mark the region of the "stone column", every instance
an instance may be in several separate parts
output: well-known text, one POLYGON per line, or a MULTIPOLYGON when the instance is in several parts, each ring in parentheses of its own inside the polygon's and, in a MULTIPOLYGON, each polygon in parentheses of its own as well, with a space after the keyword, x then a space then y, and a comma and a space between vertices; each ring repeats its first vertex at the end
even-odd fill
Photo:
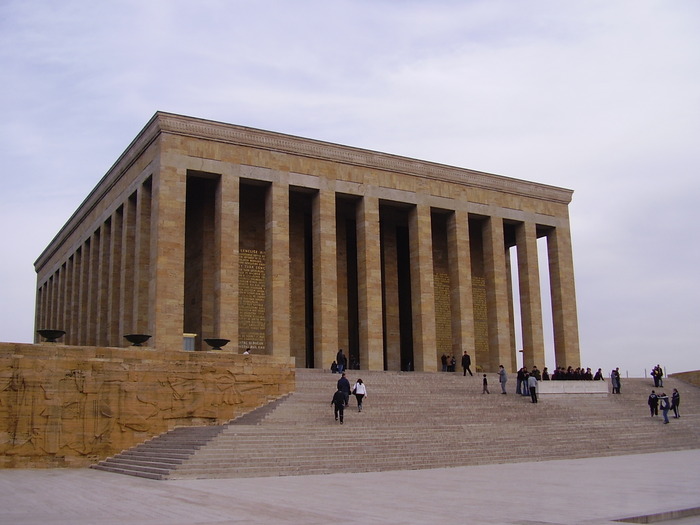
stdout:
POLYGON ((150 186, 151 208, 150 252, 149 263, 150 286, 147 290, 149 299, 148 304, 148 332, 152 337, 148 344, 167 351, 183 350, 183 340, 184 312, 183 306, 184 290, 186 198, 186 168, 169 164, 159 164, 153 173, 150 186))
POLYGON ((107 346, 121 346, 119 327, 119 323, 120 295, 119 291, 121 276, 123 228, 123 207, 117 210, 112 216, 111 221, 110 252, 109 268, 108 272, 107 315, 106 327, 108 331, 107 336, 107 346))
POLYGON ((510 249, 506 248, 504 252, 506 268, 508 308, 509 330, 509 348, 511 349, 510 356, 510 370, 517 370, 518 368, 516 346, 515 318, 514 307, 512 270, 510 249))
MULTIPOLYGON (((147 181, 138 189, 136 204, 136 212, 134 282, 133 288, 134 298, 134 333, 149 333, 153 336, 152 330, 149 326, 149 321, 153 319, 148 313, 152 308, 150 290, 151 267, 152 200, 152 190, 151 181, 147 181)), ((149 341, 148 345, 155 345, 155 339, 149 341)), ((154 243, 158 243, 159 239, 153 239, 154 243)), ((161 283, 151 283, 155 286, 161 283)))
POLYGON ((64 283, 64 274, 63 267, 61 266, 55 271, 55 294, 54 301, 55 305, 54 324, 58 329, 64 329, 61 322, 62 318, 62 303, 64 283))
POLYGON ((545 356, 541 300, 541 292, 538 261, 536 224, 532 222, 523 222, 516 227, 516 240, 518 259, 518 269, 520 304, 523 345, 523 364, 530 369, 536 364, 540 370, 545 366, 545 356))
POLYGON ((290 261, 289 230, 289 186, 287 181, 274 181, 266 193, 265 214, 266 218, 265 231, 266 257, 266 302, 265 306, 266 324, 266 352, 270 355, 290 357, 290 261))
POLYGON ((435 313, 434 274, 432 246, 431 210, 429 206, 424 204, 418 204, 410 210, 408 219, 409 229, 411 286, 412 319, 414 344, 413 348, 414 366, 415 371, 437 371, 436 328, 435 313))
POLYGON ((316 368, 328 368, 334 359, 338 348, 338 313, 337 264, 336 233, 336 202, 335 193, 332 188, 326 188, 322 187, 313 199, 312 208, 313 285, 314 345, 314 364, 316 368))
POLYGON ((100 255, 101 235, 102 231, 99 227, 93 234, 90 239, 90 256, 88 264, 88 291, 86 299, 87 300, 85 344, 92 346, 97 346, 97 334, 99 310, 98 298, 99 280, 99 267, 100 255))
POLYGON ((97 303, 96 308, 97 316, 95 320, 96 329, 95 342, 96 346, 107 346, 109 337, 108 310, 109 288, 110 278, 109 269, 110 271, 112 224, 110 220, 101 225, 99 239, 99 252, 97 264, 97 303))
POLYGON ((50 275, 47 280, 47 291, 46 310, 46 314, 47 324, 49 328, 54 328, 55 324, 53 315, 54 309, 54 299, 55 295, 54 290, 54 275, 50 275))
POLYGON ((385 331, 384 338, 386 342, 386 370, 397 371, 402 370, 401 352, 398 269, 396 225, 393 220, 387 220, 381 224, 382 236, 382 247, 384 258, 384 313, 385 331))
POLYGON ((70 309, 69 314, 70 322, 66 337, 66 344, 75 345, 79 344, 79 338, 80 312, 79 305, 80 281, 80 270, 81 250, 79 249, 72 256, 71 282, 70 301, 70 309))
POLYGON ((490 370, 496 371, 501 363, 510 372, 508 368, 512 366, 512 358, 513 350, 510 341, 510 318, 508 308, 508 281, 504 241, 503 220, 499 217, 491 217, 484 222, 483 231, 484 270, 486 285, 486 295, 488 322, 490 370))
POLYGON ((238 291, 239 278, 240 196, 240 182, 238 173, 222 173, 216 192, 215 237, 214 253, 218 260, 215 286, 216 296, 214 322, 216 337, 230 339, 230 343, 225 349, 231 351, 238 350, 239 334, 238 322, 239 314, 238 291))
POLYGON ((547 232, 547 236, 553 321, 556 366, 573 367, 580 367, 580 356, 574 276, 573 258, 569 226, 553 228, 547 232))
POLYGON ((358 204, 356 225, 357 229, 358 289, 360 365, 362 369, 373 370, 383 370, 383 339, 381 289, 382 284, 381 273, 381 250, 379 216, 379 203, 377 197, 365 195, 358 204))
POLYGON ((55 326, 59 329, 65 330, 64 319, 65 296, 66 282, 66 266, 65 263, 59 267, 56 273, 58 281, 58 286, 56 300, 57 313, 55 326))
POLYGON ((89 269, 91 245, 89 239, 81 246, 80 252, 78 304, 78 308, 77 345, 87 345, 87 327, 88 317, 87 312, 88 308, 89 286, 89 269))
POLYGON ((63 303, 63 317, 61 320, 62 329, 66 331, 66 335, 64 337, 64 342, 68 345, 69 335, 71 331, 72 313, 72 301, 71 301, 73 289, 73 256, 69 257, 64 266, 64 271, 65 285, 62 299, 63 303))
POLYGON ((124 204, 123 213, 123 227, 122 236, 120 285, 119 329, 119 335, 118 340, 119 344, 125 346, 129 344, 122 337, 129 333, 135 333, 134 315, 134 279, 136 214, 136 194, 132 194, 124 204))
POLYGON ((448 254, 449 271, 451 287, 451 303, 452 351, 459 364, 464 351, 467 351, 471 358, 472 370, 476 369, 477 362, 475 348, 474 318, 473 305, 472 276, 468 216, 467 211, 455 211, 448 217, 447 224, 448 254))

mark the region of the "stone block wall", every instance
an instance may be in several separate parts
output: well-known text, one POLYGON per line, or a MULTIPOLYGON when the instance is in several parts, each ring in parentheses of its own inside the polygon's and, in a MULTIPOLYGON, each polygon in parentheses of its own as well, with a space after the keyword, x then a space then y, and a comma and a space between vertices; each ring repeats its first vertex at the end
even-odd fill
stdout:
POLYGON ((119 452, 175 427, 220 424, 292 391, 295 384, 294 359, 259 355, 242 355, 221 351, 194 352, 164 351, 146 347, 81 347, 52 344, 22 344, 0 343, 0 468, 82 467, 119 452))

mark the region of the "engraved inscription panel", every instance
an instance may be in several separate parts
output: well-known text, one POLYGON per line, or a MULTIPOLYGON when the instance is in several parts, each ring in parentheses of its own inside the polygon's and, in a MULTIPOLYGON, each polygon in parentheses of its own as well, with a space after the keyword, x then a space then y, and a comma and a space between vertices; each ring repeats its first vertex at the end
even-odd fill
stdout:
POLYGON ((475 333, 475 353, 477 358, 477 362, 486 369, 489 365, 488 320, 486 294, 486 282, 484 277, 474 276, 472 278, 473 302, 475 333))
POLYGON ((259 352, 264 350, 265 346, 265 251, 250 249, 240 249, 239 265, 239 349, 250 348, 259 352))
POLYGON ((450 283, 449 274, 442 272, 436 272, 434 276, 435 300, 436 324, 436 342, 438 355, 452 355, 451 311, 450 296, 450 283))

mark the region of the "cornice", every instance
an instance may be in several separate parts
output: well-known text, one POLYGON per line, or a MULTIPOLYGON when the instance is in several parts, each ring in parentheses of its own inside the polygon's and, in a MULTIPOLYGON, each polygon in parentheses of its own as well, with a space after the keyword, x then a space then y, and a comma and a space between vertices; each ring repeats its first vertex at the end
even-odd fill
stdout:
POLYGON ((161 133, 197 138, 316 159, 459 184, 471 187, 507 193, 565 204, 570 204, 573 190, 467 169, 300 137, 214 121, 157 111, 72 215, 34 263, 37 270, 51 258, 63 241, 75 231, 83 217, 89 214, 133 164, 161 133))
POLYGON ((531 182, 489 173, 461 168, 368 150, 252 128, 166 113, 156 113, 159 128, 162 132, 285 153, 334 162, 455 183, 478 188, 492 190, 567 204, 571 202, 573 190, 531 182))

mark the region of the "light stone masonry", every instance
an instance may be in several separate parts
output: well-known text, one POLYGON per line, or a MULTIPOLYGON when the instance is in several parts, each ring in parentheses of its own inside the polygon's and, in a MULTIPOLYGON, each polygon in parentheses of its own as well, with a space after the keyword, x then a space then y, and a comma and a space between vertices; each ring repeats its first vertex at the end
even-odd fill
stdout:
POLYGON ((328 368, 341 347, 355 369, 436 371, 442 354, 457 359, 467 350, 475 367, 494 372, 501 363, 511 372, 517 367, 519 351, 526 366, 576 366, 580 364, 572 246, 568 210, 573 191, 513 178, 234 125, 157 112, 37 259, 36 329, 64 329, 62 343, 78 346, 126 346, 125 334, 144 333, 157 351, 183 352, 186 334, 195 334, 194 351, 208 350, 205 338, 229 339, 224 352, 241 353, 248 345, 269 356, 294 357, 297 367, 328 368), (540 267, 548 269, 553 319, 543 319, 540 267), (544 327, 553 326, 555 363, 546 363, 544 327), (522 342, 516 338, 514 305, 520 305, 522 342), (518 286, 513 287, 511 257, 517 251, 518 286), (538 261, 538 239, 547 245, 547 261, 538 261))

